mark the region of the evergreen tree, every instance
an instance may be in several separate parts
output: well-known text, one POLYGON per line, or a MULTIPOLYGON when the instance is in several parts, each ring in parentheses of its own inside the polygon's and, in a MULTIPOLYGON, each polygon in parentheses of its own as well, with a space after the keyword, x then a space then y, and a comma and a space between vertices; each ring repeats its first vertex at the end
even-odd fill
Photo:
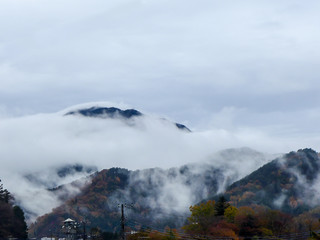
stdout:
POLYGON ((8 190, 3 188, 3 184, 1 182, 0 184, 0 239, 5 238, 12 237, 22 239, 27 239, 27 226, 25 220, 24 214, 21 208, 17 206, 12 206, 12 203, 8 200, 13 199, 10 194, 8 190))
POLYGON ((12 221, 12 217, 13 213, 12 208, 9 204, 2 201, 0 201, 0 239, 9 237, 11 234, 11 228, 13 225, 12 221))
POLYGON ((27 231, 28 231, 23 210, 18 206, 14 206, 13 209, 14 217, 14 221, 13 236, 20 239, 27 239, 28 235, 27 231))
POLYGON ((3 185, 0 179, 0 238, 6 238, 11 235, 11 228, 13 224, 12 222, 12 218, 13 214, 12 207, 8 202, 7 200, 8 192, 7 190, 3 188, 3 185))
POLYGON ((225 211, 230 205, 229 203, 228 205, 226 198, 223 196, 221 196, 215 205, 214 209, 215 211, 215 216, 224 216, 225 211))
POLYGON ((8 190, 3 188, 3 184, 1 182, 1 178, 0 181, 0 201, 7 203, 8 203, 10 198, 10 194, 8 190))

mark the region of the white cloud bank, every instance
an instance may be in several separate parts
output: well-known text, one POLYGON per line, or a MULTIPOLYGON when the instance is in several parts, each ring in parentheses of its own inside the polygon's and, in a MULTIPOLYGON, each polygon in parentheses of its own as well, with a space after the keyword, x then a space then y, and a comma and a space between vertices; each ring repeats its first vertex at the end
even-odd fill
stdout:
MULTIPOLYGON (((264 163, 266 159, 259 162, 257 158, 239 159, 235 156, 225 158, 213 153, 226 148, 234 148, 246 146, 263 152, 274 153, 284 152, 301 148, 301 141, 305 144, 313 143, 315 139, 288 138, 274 135, 270 136, 261 130, 251 129, 214 128, 206 131, 196 131, 189 133, 178 129, 175 125, 168 121, 164 121, 157 117, 147 115, 129 120, 92 118, 73 115, 63 116, 67 111, 82 107, 76 106, 58 113, 48 114, 40 114, 21 117, 0 117, 0 159, 1 163, 0 176, 9 190, 14 194, 24 207, 30 211, 35 211, 39 215, 49 211, 60 203, 57 197, 43 190, 43 186, 28 183, 22 178, 25 174, 43 171, 49 173, 51 168, 56 168, 62 165, 80 163, 80 164, 97 166, 99 170, 114 167, 123 167, 131 170, 158 167, 164 168, 175 167, 194 162, 207 162, 213 159, 213 166, 224 166, 228 169, 227 174, 239 177, 243 177, 264 163), (35 197, 39 200, 27 201, 35 197), (34 207, 37 201, 39 207, 34 207)), ((97 103, 90 103, 82 106, 87 107, 92 105, 125 107, 125 104, 97 103)), ((57 179, 57 184, 65 183, 61 179, 57 179)), ((169 191, 168 196, 177 197, 173 194, 169 191)), ((190 200, 190 194, 184 197, 190 200)), ((172 185, 168 185, 169 190, 172 185)), ((74 179, 80 176, 76 175, 74 179)))
MULTIPOLYGON (((64 116, 65 113, 73 107, 58 113, 48 114, 40 114, 14 118, 8 117, 1 118, 0 131, 0 155, 6 170, 18 172, 37 171, 45 167, 77 162, 82 163, 92 163, 101 169, 115 166, 136 169, 152 167, 159 167, 166 168, 186 163, 206 160, 212 153, 227 148, 248 146, 259 151, 273 153, 284 152, 310 146, 310 145, 303 146, 300 142, 310 143, 302 138, 296 139, 273 135, 269 135, 261 129, 249 128, 238 128, 228 127, 212 128, 205 131, 195 131, 188 133, 179 130, 170 122, 164 121, 159 118, 146 115, 133 120, 127 121, 76 116, 64 116)), ((126 106, 123 104, 116 104, 104 103, 108 106, 126 106)), ((76 106, 76 108, 96 105, 95 103, 76 106)), ((310 138, 310 142, 314 139, 310 138)))

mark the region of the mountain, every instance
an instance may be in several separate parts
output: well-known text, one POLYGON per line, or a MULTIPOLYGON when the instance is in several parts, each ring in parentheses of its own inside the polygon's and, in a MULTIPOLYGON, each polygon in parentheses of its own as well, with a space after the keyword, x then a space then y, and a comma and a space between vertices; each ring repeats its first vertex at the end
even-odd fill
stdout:
MULTIPOLYGON (((52 213, 43 216, 37 219, 36 224, 31 226, 31 232, 36 232, 38 236, 44 236, 51 229, 58 231, 63 220, 70 217, 79 221, 86 219, 88 227, 98 227, 103 230, 108 231, 112 231, 119 230, 119 220, 120 218, 118 204, 123 203, 133 203, 132 208, 127 213, 128 218, 140 223, 142 225, 146 223, 151 224, 155 223, 159 226, 165 227, 169 220, 172 224, 176 224, 171 218, 169 214, 180 216, 181 206, 178 206, 180 198, 188 198, 193 197, 194 202, 200 201, 207 193, 207 191, 216 192, 218 188, 219 177, 223 178, 219 170, 208 167, 203 174, 194 173, 192 169, 188 166, 175 169, 163 170, 158 168, 142 170, 132 171, 120 168, 112 168, 107 170, 103 170, 93 175, 92 179, 88 185, 81 189, 81 193, 74 197, 69 198, 60 207, 53 209, 52 213)), ((62 186, 53 190, 57 195, 61 195, 61 191, 66 188, 62 186)), ((182 204, 183 209, 188 211, 188 204, 182 204)))
MULTIPOLYGON (((63 205, 55 209, 50 213, 38 218, 37 223, 31 226, 32 231, 36 231, 40 235, 44 235, 47 231, 61 225, 62 220, 70 217, 79 221, 86 219, 89 227, 97 226, 103 230, 110 231, 115 231, 119 229, 119 222, 120 218, 118 204, 125 203, 130 203, 130 209, 126 209, 128 225, 132 227, 157 225, 159 228, 167 226, 175 227, 183 225, 188 212, 188 207, 210 197, 216 198, 222 192, 226 198, 230 199, 230 203, 236 206, 242 206, 256 204, 265 206, 274 209, 278 209, 293 214, 298 214, 310 209, 320 203, 319 198, 319 171, 320 167, 319 154, 311 149, 303 149, 296 152, 291 152, 268 163, 239 180, 235 179, 228 175, 228 169, 215 167, 207 163, 185 165, 179 168, 171 168, 166 170, 158 168, 130 171, 126 169, 114 168, 103 170, 92 175, 88 185, 84 186, 79 194, 66 200, 63 205), (225 192, 221 191, 221 186, 230 182, 225 192)), ((235 156, 236 151, 231 149, 220 153, 220 155, 235 156)), ((247 149, 242 149, 237 152, 251 152, 247 149)), ((55 189, 58 193, 60 189, 55 189)))
POLYGON ((80 109, 75 111, 71 111, 65 114, 66 115, 76 115, 78 114, 83 116, 92 117, 97 117, 106 118, 106 117, 110 118, 121 117, 129 119, 129 118, 142 116, 143 114, 140 112, 134 109, 121 110, 121 109, 113 107, 107 108, 109 107, 90 107, 92 108, 80 109))
MULTIPOLYGON (((52 213, 43 216, 37 219, 36 223, 30 226, 30 233, 39 236, 45 236, 48 234, 49 230, 55 233, 59 232, 63 221, 68 218, 73 218, 80 222, 85 219, 90 227, 92 222, 94 225, 103 229, 113 230, 118 225, 119 219, 118 215, 116 211, 117 206, 117 202, 108 201, 111 195, 115 190, 120 191, 128 185, 129 171, 125 169, 115 168, 107 170, 103 170, 91 176, 90 184, 89 184, 81 189, 81 193, 76 196, 66 200, 60 207, 53 209, 52 213)), ((51 190, 59 195, 62 188, 62 186, 51 190)))
POLYGON ((1 176, 15 197, 16 202, 24 209, 28 223, 34 221, 37 217, 49 212, 72 196, 79 193, 81 182, 86 183, 85 177, 99 170, 114 167, 124 167, 134 169, 158 166, 168 167, 177 166, 176 162, 189 162, 204 158, 207 154, 197 154, 193 146, 194 136, 187 127, 181 124, 172 122, 165 119, 144 114, 134 109, 110 107, 110 103, 90 103, 79 106, 74 106, 56 113, 33 115, 27 118, 19 118, 8 128, 8 139, 14 139, 14 146, 10 146, 9 141, 4 141, 7 145, 1 153, 1 157, 9 163, 1 169, 1 176), (67 184, 82 178, 79 184, 67 184), (59 194, 51 189, 60 188, 59 194), (19 149, 19 151, 11 151, 10 148, 19 149), (196 153, 193 155, 187 152, 196 153))
POLYGON ((256 170, 244 178, 234 183, 228 187, 225 196, 232 201, 230 203, 236 206, 241 206, 254 204, 263 205, 273 209, 279 209, 288 213, 297 214, 316 206, 320 203, 319 197, 320 195, 320 161, 318 153, 311 149, 303 149, 296 152, 291 152, 280 158, 278 158, 256 170))
MULTIPOLYGON (((123 110, 118 108, 112 107, 89 107, 91 108, 86 108, 69 111, 70 112, 65 113, 65 116, 72 115, 78 115, 86 117, 106 118, 117 119, 131 119, 136 117, 137 118, 144 116, 142 113, 134 109, 129 109, 123 110)), ((190 129, 185 126, 185 125, 178 123, 174 123, 177 128, 181 130, 184 130, 190 132, 190 129)), ((165 119, 162 120, 166 121, 165 119)))
MULTIPOLYGON (((84 186, 76 197, 66 197, 64 203, 59 207, 54 209, 52 213, 47 214, 39 218, 36 224, 31 227, 32 231, 36 231, 40 235, 45 235, 49 228, 52 229, 56 226, 60 226, 63 220, 70 217, 79 221, 86 219, 89 227, 97 226, 102 229, 108 231, 118 230, 120 218, 118 204, 123 203, 128 203, 133 204, 132 208, 126 210, 128 218, 134 226, 155 224, 159 227, 171 226, 173 227, 183 225, 186 217, 189 213, 189 205, 197 203, 210 196, 215 196, 225 190, 225 187, 244 176, 245 170, 252 171, 266 161, 265 155, 247 148, 240 149, 229 149, 213 155, 211 161, 203 163, 196 163, 184 165, 180 167, 167 169, 154 168, 148 169, 131 171, 126 169, 118 168, 114 168, 103 170, 92 175, 88 185, 84 186), (237 160, 243 165, 248 165, 245 169, 233 168, 237 160)), ((52 190, 57 195, 61 195, 62 189, 68 189, 67 185, 52 190)))
POLYGON ((74 164, 66 164, 49 166, 41 170, 33 171, 28 171, 19 177, 19 183, 14 190, 21 190, 14 193, 15 197, 15 203, 22 207, 25 213, 26 219, 28 223, 32 222, 40 215, 42 215, 51 209, 58 206, 68 199, 80 193, 82 188, 89 180, 87 177, 97 171, 97 167, 93 166, 76 163, 74 164))

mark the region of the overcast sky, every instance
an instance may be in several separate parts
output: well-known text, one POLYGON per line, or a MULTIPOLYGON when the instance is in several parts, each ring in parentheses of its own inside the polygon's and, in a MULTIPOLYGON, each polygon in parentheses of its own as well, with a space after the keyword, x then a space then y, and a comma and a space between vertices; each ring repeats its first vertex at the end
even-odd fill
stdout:
MULTIPOLYGON (((96 166, 100 169, 114 167, 133 169, 156 167, 166 168, 192 162, 211 160, 214 165, 220 165, 212 154, 221 149, 246 146, 265 153, 283 153, 307 147, 320 151, 320 96, 320 0, 312 0, 109 0, 0 0, 0 178, 26 210, 35 206, 33 196, 37 195, 37 200, 45 205, 33 211, 40 215, 59 204, 40 187, 27 182, 22 176, 31 173, 48 172, 50 168, 65 164, 83 163, 96 166), (129 124, 122 121, 80 118, 75 116, 63 117, 68 107, 89 102, 106 102, 100 106, 120 106, 134 108, 151 116, 136 120, 129 124), (187 133, 177 130, 173 124, 159 120, 159 116, 184 124, 191 129, 193 133, 187 133)), ((230 166, 246 175, 260 164, 249 158, 243 163, 234 158, 230 166)))
POLYGON ((226 134, 235 133, 238 140, 251 136, 265 136, 270 143, 275 138, 275 144, 282 143, 284 148, 275 147, 275 151, 285 151, 299 147, 313 147, 318 151, 320 111, 319 102, 320 80, 320 2, 316 0, 303 1, 299 0, 246 0, 240 1, 190 0, 36 0, 0 0, 0 118, 13 118, 41 113, 52 113, 79 103, 105 101, 125 104, 141 111, 158 115, 185 124, 194 131, 219 131, 226 134))

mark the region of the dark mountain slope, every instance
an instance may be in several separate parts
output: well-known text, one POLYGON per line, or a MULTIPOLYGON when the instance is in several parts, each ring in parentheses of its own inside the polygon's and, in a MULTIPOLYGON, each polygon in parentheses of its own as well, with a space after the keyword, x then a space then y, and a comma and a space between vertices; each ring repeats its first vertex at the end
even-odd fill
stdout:
MULTIPOLYGON (((63 220, 67 218, 72 218, 78 221, 86 219, 88 228, 93 227, 98 227, 103 230, 108 231, 113 231, 119 228, 119 220, 120 218, 118 204, 123 203, 129 203, 134 205, 130 210, 126 210, 130 219, 144 223, 150 224, 155 223, 161 227, 182 225, 184 218, 179 222, 176 217, 188 211, 190 201, 194 204, 202 200, 209 193, 216 193, 220 182, 224 180, 223 172, 220 170, 208 165, 203 166, 187 165, 180 168, 174 168, 165 170, 157 168, 151 169, 133 171, 117 168, 112 168, 108 170, 104 170, 93 175, 91 183, 84 187, 77 196, 65 201, 65 203, 52 211, 52 213, 40 217, 35 224, 31 226, 31 232, 36 232, 38 236, 45 236, 49 230, 55 228, 57 232, 61 226, 63 220)), ((52 190, 58 195, 63 194, 62 190, 67 188, 63 186, 52 190)))
MULTIPOLYGON (((272 161, 255 171, 246 177, 236 182, 236 171, 230 171, 230 163, 237 163, 231 159, 238 159, 239 165, 249 166, 250 162, 248 157, 241 157, 241 152, 248 153, 242 149, 237 156, 233 150, 228 153, 224 152, 219 155, 226 155, 221 162, 225 162, 224 167, 217 168, 212 164, 192 164, 166 170, 158 168, 132 171, 116 168, 101 171, 93 175, 91 182, 83 188, 80 194, 67 200, 62 206, 55 209, 51 213, 41 217, 33 227, 39 235, 45 235, 50 227, 60 226, 63 220, 70 217, 80 221, 85 218, 88 222, 88 228, 97 226, 106 231, 113 231, 119 228, 119 222, 120 218, 118 204, 123 203, 133 204, 132 209, 126 209, 127 217, 136 224, 155 225, 161 228, 167 225, 171 227, 181 226, 191 204, 195 204, 210 196, 214 197, 221 193, 224 185, 232 183, 227 189, 225 196, 236 206, 256 204, 263 205, 275 209, 280 209, 287 212, 297 214, 320 204, 319 197, 319 157, 317 153, 309 148, 289 153, 280 158, 272 161)), ((254 153, 254 159, 259 159, 259 154, 254 153)), ((58 195, 60 188, 56 188, 58 195)))
MULTIPOLYGON (((64 116, 73 115, 78 115, 86 117, 110 118, 113 119, 121 118, 124 119, 131 119, 136 117, 140 117, 144 116, 142 113, 134 109, 130 109, 122 110, 118 108, 112 107, 92 107, 90 108, 80 109, 72 111, 67 112, 64 116)), ((189 132, 191 130, 184 125, 179 123, 174 123, 177 128, 181 130, 185 130, 189 132)))
POLYGON ((121 110, 121 109, 113 107, 108 108, 106 107, 92 107, 90 108, 77 110, 75 111, 71 111, 65 114, 66 115, 74 115, 79 114, 88 117, 107 117, 112 118, 122 116, 120 117, 126 118, 130 118, 135 117, 142 116, 142 113, 134 109, 121 110))
POLYGON ((50 231, 54 232, 56 234, 60 233, 62 223, 65 219, 70 218, 77 220, 78 222, 86 220, 88 227, 92 226, 111 231, 115 230, 119 225, 119 217, 117 209, 117 203, 108 198, 113 194, 114 191, 124 189, 128 184, 129 170, 117 168, 113 168, 108 170, 104 170, 93 175, 91 183, 83 188, 81 193, 75 197, 64 202, 64 204, 57 208, 53 209, 52 213, 43 216, 37 219, 36 223, 30 226, 29 234, 39 236, 47 236, 50 231))
POLYGON ((304 149, 296 152, 292 152, 265 165, 239 181, 232 184, 227 190, 225 194, 231 201, 234 205, 239 206, 254 204, 264 205, 273 208, 277 208, 290 213, 298 214, 318 204, 319 202, 316 198, 319 192, 316 187, 319 183, 319 166, 320 162, 318 154, 311 149, 304 149))

